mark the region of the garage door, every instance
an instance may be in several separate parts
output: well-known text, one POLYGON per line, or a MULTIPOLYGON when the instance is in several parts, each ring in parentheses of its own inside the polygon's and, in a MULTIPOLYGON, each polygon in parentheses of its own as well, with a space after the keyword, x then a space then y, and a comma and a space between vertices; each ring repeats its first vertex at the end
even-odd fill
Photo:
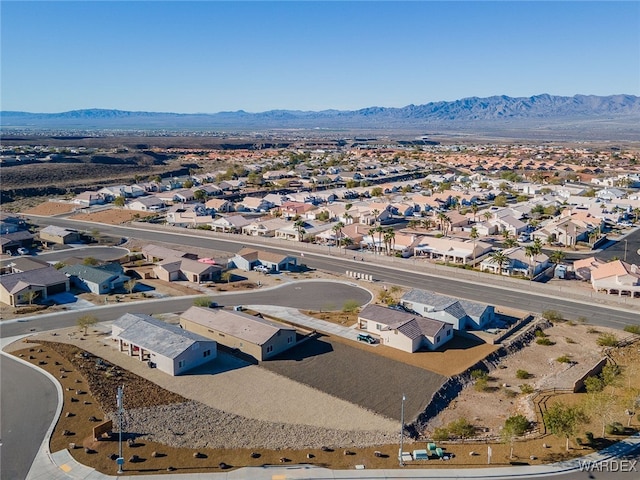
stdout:
POLYGON ((60 284, 55 284, 47 287, 47 296, 52 295, 59 293, 65 292, 66 290, 66 283, 58 283, 60 284))

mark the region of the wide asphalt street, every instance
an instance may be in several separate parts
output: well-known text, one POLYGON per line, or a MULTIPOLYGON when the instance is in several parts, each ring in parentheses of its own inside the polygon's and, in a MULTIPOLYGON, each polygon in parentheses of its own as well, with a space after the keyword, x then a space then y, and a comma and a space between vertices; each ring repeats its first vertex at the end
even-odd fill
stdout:
POLYGON ((1 355, 0 360, 0 372, 2 387, 0 393, 0 429, 1 435, 0 456, 0 479, 5 480, 21 479, 25 478, 56 412, 57 398, 56 388, 49 378, 45 376, 39 371, 24 365, 6 355, 1 355))
MULTIPOLYGON (((628 324, 640 324, 640 314, 632 310, 635 306, 610 307, 564 297, 562 292, 551 292, 540 294, 529 290, 527 282, 523 282, 519 289, 501 287, 482 282, 487 276, 479 273, 476 281, 462 280, 455 268, 451 268, 447 277, 390 267, 386 265, 376 263, 376 257, 372 255, 362 255, 365 261, 353 261, 352 252, 345 256, 328 256, 305 252, 303 261, 307 266, 343 274, 347 270, 355 270, 362 273, 371 274, 375 280, 393 283, 413 288, 419 288, 480 302, 534 312, 539 314, 546 310, 556 310, 561 313, 568 319, 586 318, 592 324, 621 329, 628 324)), ((100 225, 100 232, 117 237, 133 237, 151 242, 165 242, 237 253, 244 245, 249 245, 256 239, 240 235, 226 239, 210 238, 187 232, 183 234, 146 230, 130 227, 100 225)), ((56 217, 43 219, 31 218, 32 222, 44 225, 52 224, 72 228, 89 230, 95 228, 95 224, 56 217)), ((299 254, 295 249, 295 243, 278 248, 270 245, 259 245, 262 250, 284 253, 299 254)))

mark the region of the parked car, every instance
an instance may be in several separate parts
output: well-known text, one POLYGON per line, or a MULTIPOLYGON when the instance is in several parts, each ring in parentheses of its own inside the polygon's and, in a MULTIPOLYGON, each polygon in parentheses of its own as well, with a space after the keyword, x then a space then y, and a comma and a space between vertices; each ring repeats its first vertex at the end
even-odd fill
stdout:
POLYGON ((253 270, 256 271, 263 273, 269 273, 270 269, 267 267, 263 265, 258 265, 254 267, 253 270))
POLYGON ((17 249, 17 253, 20 255, 25 255, 29 254, 29 250, 26 248, 21 247, 17 249))
POLYGON ((376 342, 375 338, 368 334, 358 334, 357 339, 359 341, 360 341, 371 344, 377 343, 376 342))

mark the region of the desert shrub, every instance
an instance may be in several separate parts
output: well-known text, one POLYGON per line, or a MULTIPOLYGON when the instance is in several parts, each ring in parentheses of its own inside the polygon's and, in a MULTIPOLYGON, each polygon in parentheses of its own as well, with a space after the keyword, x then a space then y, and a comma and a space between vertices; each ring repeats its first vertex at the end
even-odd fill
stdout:
POLYGON ((343 307, 343 312, 347 313, 351 313, 356 311, 359 307, 359 303, 355 300, 351 299, 349 299, 344 302, 343 307))
POLYGON ((563 315, 559 312, 555 310, 547 310, 542 313, 543 318, 551 322, 560 322, 564 321, 564 319, 563 315))
POLYGON ((485 392, 488 388, 488 382, 487 378, 478 378, 475 383, 475 389, 480 392, 485 392))
POLYGON ((588 431, 584 433, 588 443, 593 443, 594 439, 594 435, 592 432, 588 431))
POLYGON ((565 355, 559 357, 555 360, 558 361, 560 363, 573 363, 573 362, 569 356, 565 355))
POLYGON ((474 379, 488 379, 488 373, 480 369, 476 369, 471 371, 471 377, 474 379))
POLYGON ((536 341, 537 344, 546 346, 550 346, 556 344, 548 338, 544 337, 542 338, 538 338, 536 341))
POLYGON ((604 386, 604 382, 602 380, 599 376, 592 376, 585 379, 584 382, 586 390, 589 393, 599 392, 603 390, 604 386))
POLYGON ((530 423, 524 415, 518 414, 506 419, 504 428, 510 431, 516 436, 520 436, 524 434, 530 427, 530 423))
POLYGON ((530 375, 528 371, 522 369, 518 369, 516 373, 516 377, 519 379, 525 379, 529 378, 530 375))
POLYGON ((587 333, 593 334, 597 334, 601 332, 600 331, 593 327, 589 327, 587 330, 587 333))
POLYGON ((577 343, 573 339, 569 337, 565 337, 565 340, 567 344, 573 344, 577 343))
POLYGON ((535 330, 535 336, 538 338, 544 338, 548 336, 541 330, 539 329, 537 330, 535 330))
POLYGON ((640 334, 640 325, 626 325, 623 330, 626 332, 636 334, 640 334))
POLYGON ((615 422, 611 424, 610 424, 605 427, 605 430, 606 434, 613 435, 618 435, 623 434, 625 430, 624 426, 620 423, 619 422, 615 422))
POLYGON ((450 435, 448 429, 444 427, 437 427, 439 428, 435 428, 433 435, 433 440, 438 441, 445 441, 449 439, 450 435))
POLYGON ((460 418, 452 422, 446 427, 449 433, 457 437, 464 439, 472 436, 475 432, 475 427, 464 418, 460 418))
POLYGON ((205 297, 199 297, 195 299, 194 298, 193 304, 194 306, 203 307, 209 307, 209 306, 211 302, 209 298, 205 297))
POLYGON ((604 333, 600 335, 596 341, 597 345, 602 346, 608 347, 612 347, 616 346, 618 342, 617 338, 614 334, 610 333, 604 333))
POLYGON ((503 388, 503 392, 506 397, 509 398, 513 398, 517 396, 518 395, 517 392, 508 388, 503 388))
POLYGON ((534 387, 529 384, 521 384, 519 388, 523 394, 530 394, 534 392, 534 387))
POLYGON ((622 373, 620 365, 613 364, 605 365, 600 375, 605 386, 606 385, 610 385, 615 384, 618 376, 622 373))

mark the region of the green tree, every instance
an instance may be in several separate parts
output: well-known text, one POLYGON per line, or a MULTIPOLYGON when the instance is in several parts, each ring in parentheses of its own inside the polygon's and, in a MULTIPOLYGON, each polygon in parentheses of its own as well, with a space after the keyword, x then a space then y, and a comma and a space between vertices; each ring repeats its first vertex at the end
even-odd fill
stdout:
POLYGON ((557 436, 566 438, 566 450, 569 451, 569 438, 575 435, 579 427, 588 421, 588 417, 580 406, 571 406, 560 403, 554 403, 543 415, 544 422, 551 433, 557 436))
POLYGON ((480 236, 478 231, 476 227, 475 226, 471 228, 470 235, 471 240, 472 238, 473 244, 473 263, 475 266, 476 256, 476 246, 477 240, 480 236))
POLYGON ((502 274, 503 267, 510 264, 510 259, 502 250, 498 250, 491 253, 489 257, 494 263, 498 265, 498 274, 502 274))
POLYGON ((372 188, 370 194, 374 197, 379 197, 383 195, 383 191, 382 187, 377 186, 372 188))
POLYGON ((505 421, 501 434, 503 441, 510 443, 510 459, 513 459, 513 450, 514 442, 516 438, 523 435, 530 427, 530 423, 527 418, 520 414, 508 417, 505 421))
POLYGON ((93 326, 97 323, 97 319, 95 316, 87 314, 82 316, 77 319, 77 323, 78 327, 84 331, 84 335, 86 335, 89 327, 93 326))
POLYGON ((124 207, 126 203, 126 201, 125 197, 121 196, 117 196, 114 200, 114 202, 113 202, 116 207, 124 207))
POLYGON ((552 263, 557 266, 559 264, 563 262, 566 257, 566 253, 560 250, 556 250, 551 253, 550 257, 549 257, 552 263))
POLYGON ((610 333, 604 333, 600 335, 596 341, 597 345, 601 346, 612 347, 617 346, 618 342, 617 338, 614 334, 610 333))
POLYGON ((460 438, 464 442, 465 439, 470 437, 474 435, 475 431, 475 427, 465 418, 460 418, 452 422, 447 426, 448 431, 453 435, 460 438))
POLYGON ((502 207, 506 206, 507 202, 507 200, 506 196, 502 195, 499 195, 495 197, 494 201, 494 205, 498 207, 502 207))
POLYGON ((306 233, 305 227, 304 229, 305 224, 304 220, 301 220, 301 219, 294 222, 294 229, 296 230, 299 242, 302 242, 304 238, 304 234, 306 233))
POLYGON ((27 301, 30 306, 31 306, 40 293, 39 291, 33 290, 29 290, 22 295, 22 298, 27 301))
POLYGON ((207 195, 205 191, 201 189, 198 189, 194 191, 194 198, 199 201, 201 202, 205 200, 207 196, 207 195))
POLYGON ((221 272, 221 281, 223 281, 227 283, 229 283, 232 277, 232 273, 228 270, 221 272))

